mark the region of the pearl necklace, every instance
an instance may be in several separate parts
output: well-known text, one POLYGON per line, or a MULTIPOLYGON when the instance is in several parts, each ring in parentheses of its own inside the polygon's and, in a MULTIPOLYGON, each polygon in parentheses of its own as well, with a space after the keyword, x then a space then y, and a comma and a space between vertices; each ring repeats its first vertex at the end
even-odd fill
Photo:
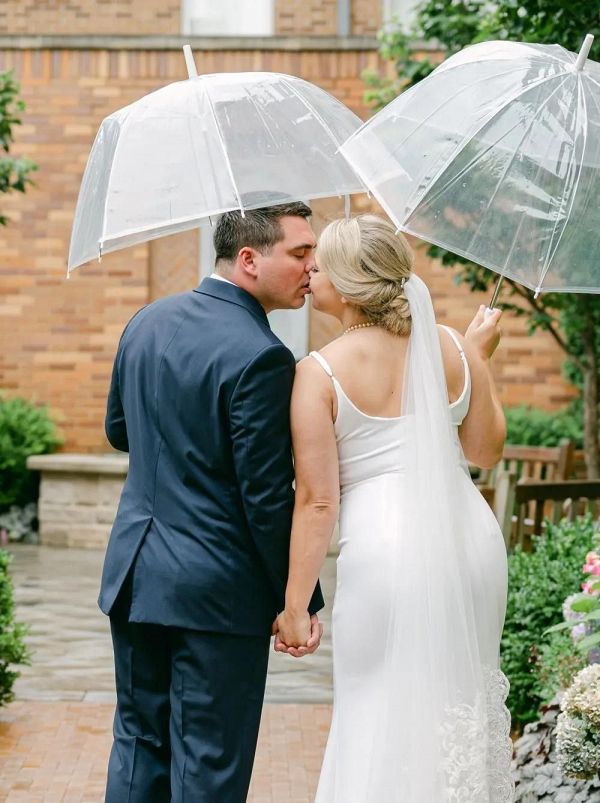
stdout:
POLYGON ((376 326, 377 324, 373 322, 368 322, 366 323, 362 323, 351 326, 345 330, 342 334, 343 335, 344 335, 354 330, 356 330, 362 328, 376 326))

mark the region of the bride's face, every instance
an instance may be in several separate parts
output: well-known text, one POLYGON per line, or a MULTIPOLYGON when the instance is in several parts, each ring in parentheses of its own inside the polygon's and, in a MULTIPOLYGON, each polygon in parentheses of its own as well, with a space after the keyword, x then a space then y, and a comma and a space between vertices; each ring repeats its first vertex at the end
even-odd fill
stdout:
POLYGON ((312 297, 312 304, 313 308, 324 313, 333 315, 337 317, 341 314, 343 307, 340 295, 328 277, 326 272, 320 267, 319 262, 318 251, 315 255, 315 261, 314 266, 309 275, 310 279, 310 289, 312 297))

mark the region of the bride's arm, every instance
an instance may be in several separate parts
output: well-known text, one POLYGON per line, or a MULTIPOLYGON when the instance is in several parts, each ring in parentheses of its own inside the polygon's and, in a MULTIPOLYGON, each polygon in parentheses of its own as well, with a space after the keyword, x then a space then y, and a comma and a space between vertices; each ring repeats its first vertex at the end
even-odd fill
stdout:
POLYGON ((331 379, 314 359, 306 358, 297 367, 291 403, 291 424, 295 466, 296 486, 290 550, 290 568, 285 600, 285 611, 279 616, 279 632, 281 640, 288 646, 305 645, 310 635, 310 622, 307 609, 320 572, 337 519, 339 506, 339 475, 338 456, 333 423, 335 396, 331 379))
POLYGON ((491 363, 491 358, 500 340, 499 322, 501 314, 499 310, 486 320, 484 316, 484 308, 480 308, 463 339, 463 343, 471 372, 472 384, 471 400, 468 413, 459 430, 459 434, 465 457, 475 465, 481 468, 491 468, 500 461, 506 437, 506 425, 504 413, 496 390, 491 363))

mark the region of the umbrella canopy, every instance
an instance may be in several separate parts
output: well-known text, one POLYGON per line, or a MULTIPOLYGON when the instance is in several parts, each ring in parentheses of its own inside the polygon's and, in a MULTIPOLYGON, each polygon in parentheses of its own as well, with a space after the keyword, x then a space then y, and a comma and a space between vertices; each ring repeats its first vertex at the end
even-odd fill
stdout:
POLYGON ((342 147, 342 152, 399 228, 506 276, 536 291, 600 292, 600 65, 586 59, 592 39, 589 35, 579 56, 557 46, 490 41, 469 47, 442 63, 430 76, 397 98, 361 128, 342 147))
POLYGON ((74 219, 69 256, 69 270, 93 258, 124 247, 199 226, 207 218, 233 209, 251 209, 285 202, 343 195, 364 191, 364 187, 337 149, 362 124, 359 118, 328 93, 310 83, 289 75, 253 72, 247 73, 205 75, 169 85, 110 115, 101 124, 84 173, 74 219))

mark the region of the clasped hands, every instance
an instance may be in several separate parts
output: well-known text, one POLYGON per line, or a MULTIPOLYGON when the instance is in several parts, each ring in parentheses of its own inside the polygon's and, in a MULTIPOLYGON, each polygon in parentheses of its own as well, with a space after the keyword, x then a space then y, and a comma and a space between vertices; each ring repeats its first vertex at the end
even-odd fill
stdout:
POLYGON ((272 632, 275 637, 274 650, 280 652, 284 652, 294 657, 299 658, 314 653, 319 646, 323 631, 323 627, 316 614, 311 616, 306 612, 294 614, 286 609, 280 613, 274 622, 272 632))

